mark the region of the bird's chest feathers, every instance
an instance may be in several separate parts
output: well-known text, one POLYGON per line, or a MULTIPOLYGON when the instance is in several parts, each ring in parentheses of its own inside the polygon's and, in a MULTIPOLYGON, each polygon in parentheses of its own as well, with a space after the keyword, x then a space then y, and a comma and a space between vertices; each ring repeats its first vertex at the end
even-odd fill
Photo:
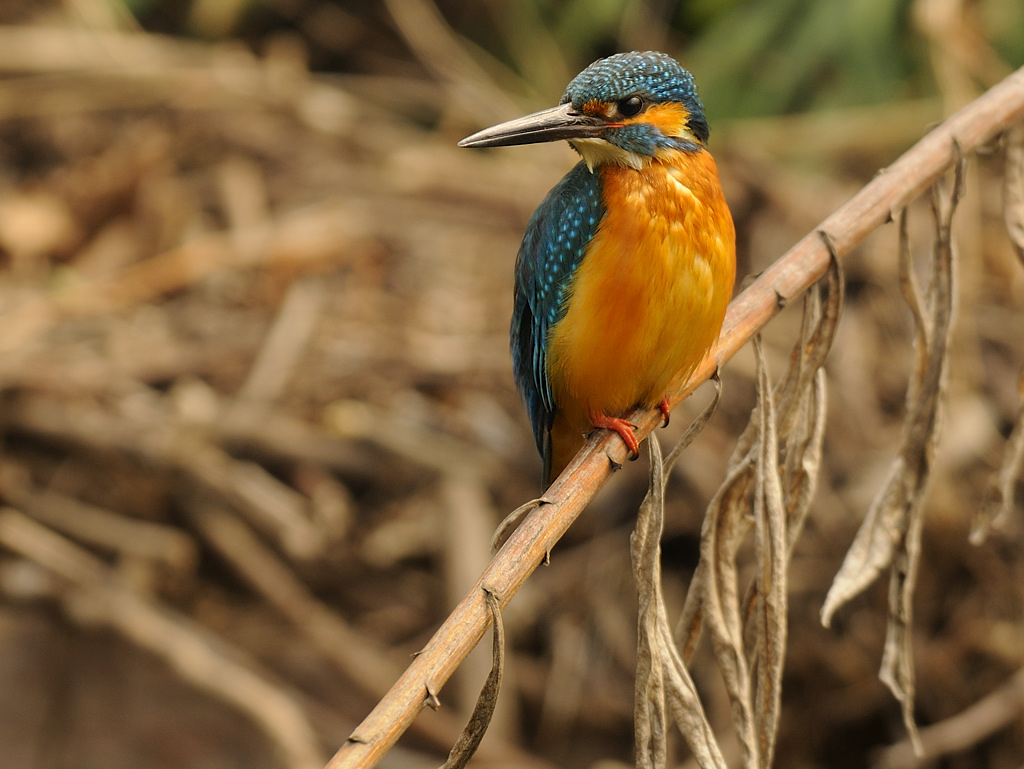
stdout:
POLYGON ((704 280, 715 245, 716 229, 706 191, 699 189, 683 168, 653 162, 640 171, 612 166, 602 170, 606 215, 578 275, 574 289, 577 298, 586 301, 591 290, 599 292, 602 305, 609 307, 644 306, 653 300, 678 301, 677 292, 691 293, 687 285, 691 279, 704 280))
POLYGON ((672 162, 651 162, 639 170, 617 166, 600 167, 603 200, 606 213, 570 285, 563 319, 551 329, 550 373, 553 385, 571 400, 579 401, 585 410, 621 411, 639 402, 650 405, 663 398, 674 375, 697 366, 715 340, 732 290, 735 246, 733 224, 721 192, 714 163, 706 152, 678 153, 672 162))

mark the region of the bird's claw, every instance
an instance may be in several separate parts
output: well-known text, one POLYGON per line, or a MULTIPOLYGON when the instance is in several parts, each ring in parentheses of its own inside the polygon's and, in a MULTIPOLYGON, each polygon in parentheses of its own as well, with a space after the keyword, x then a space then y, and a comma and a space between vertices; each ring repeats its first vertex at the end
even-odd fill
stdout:
POLYGON ((670 413, 671 409, 668 396, 666 396, 659 404, 659 409, 662 415, 663 419, 662 427, 668 427, 670 422, 670 413))
POLYGON ((609 429, 615 432, 621 437, 630 453, 631 462, 639 457, 639 442, 636 436, 636 426, 624 419, 616 417, 612 417, 602 414, 598 414, 592 418, 593 427, 600 428, 609 429))

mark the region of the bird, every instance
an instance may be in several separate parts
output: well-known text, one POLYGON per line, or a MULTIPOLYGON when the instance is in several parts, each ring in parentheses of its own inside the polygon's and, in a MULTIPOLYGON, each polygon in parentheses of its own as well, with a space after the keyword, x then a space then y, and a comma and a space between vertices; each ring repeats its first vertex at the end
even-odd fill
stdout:
POLYGON ((710 131, 692 74, 670 55, 652 51, 632 51, 597 60, 571 80, 557 106, 489 127, 458 142, 460 147, 487 148, 566 140, 582 159, 550 190, 529 220, 515 264, 511 348, 515 382, 528 411, 537 448, 543 460, 543 480, 549 485, 566 467, 594 429, 616 431, 634 459, 640 451, 635 426, 625 418, 635 407, 660 408, 667 424, 672 386, 690 377, 717 342, 734 285, 736 266, 735 228, 714 160, 706 148, 710 131))

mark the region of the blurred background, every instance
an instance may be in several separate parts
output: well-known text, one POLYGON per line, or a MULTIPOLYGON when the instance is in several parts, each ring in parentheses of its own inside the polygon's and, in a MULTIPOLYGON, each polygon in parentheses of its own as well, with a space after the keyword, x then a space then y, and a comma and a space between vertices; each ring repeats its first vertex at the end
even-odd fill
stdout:
MULTIPOLYGON (((5 0, 0 6, 0 760, 5 769, 317 767, 345 740, 488 563, 487 539, 507 512, 540 493, 540 463, 512 381, 507 337, 513 262, 528 215, 575 159, 566 145, 468 152, 454 143, 481 127, 556 103, 570 77, 597 57, 632 48, 666 50, 695 73, 712 127, 711 143, 739 232, 739 276, 759 272, 937 123, 1024 63, 1024 5, 1017 0, 646 0, 459 2, 455 0, 5 0)), ((960 297, 944 431, 929 496, 914 623, 919 723, 940 724, 996 691, 1005 695, 981 718, 958 724, 962 748, 928 766, 1021 769, 1024 753, 1024 591, 1020 492, 1014 518, 978 546, 967 543, 972 519, 983 506, 1019 408, 1024 347, 1024 274, 1002 227, 1002 152, 998 144, 972 163, 957 223, 960 297)), ((901 765, 884 749, 905 739, 898 706, 877 679, 884 635, 886 584, 876 585, 822 629, 820 604, 897 446, 914 331, 897 282, 895 228, 882 227, 846 263, 848 304, 829 363, 830 415, 820 488, 791 568, 790 635, 777 766, 834 768, 901 765)), ((628 537, 645 480, 642 460, 616 476, 506 611, 510 656, 499 710, 475 766, 584 767, 631 766, 636 604, 628 566, 628 537)), ((682 462, 670 490, 664 557, 667 601, 678 609, 697 559, 701 517, 753 402, 752 357, 745 351, 725 368, 723 406, 682 462)), ((473 655, 441 693, 441 713, 424 712, 382 766, 437 767, 469 712, 490 661, 473 655)), ((727 700, 707 647, 697 653, 692 671, 727 758, 738 765, 727 700)), ((799 326, 799 302, 766 329, 771 372, 781 373, 799 326)), ((926 202, 911 207, 913 252, 926 257, 933 228, 926 202)), ((708 399, 701 390, 673 421, 676 432, 708 399)), ((672 764, 687 765, 686 747, 675 745, 672 764)))

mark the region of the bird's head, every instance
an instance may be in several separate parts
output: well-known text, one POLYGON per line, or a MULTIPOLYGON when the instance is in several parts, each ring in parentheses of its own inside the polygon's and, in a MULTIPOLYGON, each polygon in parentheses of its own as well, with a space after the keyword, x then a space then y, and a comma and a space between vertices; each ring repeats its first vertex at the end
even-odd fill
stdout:
POLYGON ((570 82, 558 106, 485 129, 459 142, 462 147, 492 147, 543 142, 564 139, 569 141, 592 169, 597 165, 616 164, 640 168, 663 152, 671 150, 695 151, 707 142, 709 129, 692 75, 670 56, 656 52, 632 52, 614 55, 591 64, 570 82))

